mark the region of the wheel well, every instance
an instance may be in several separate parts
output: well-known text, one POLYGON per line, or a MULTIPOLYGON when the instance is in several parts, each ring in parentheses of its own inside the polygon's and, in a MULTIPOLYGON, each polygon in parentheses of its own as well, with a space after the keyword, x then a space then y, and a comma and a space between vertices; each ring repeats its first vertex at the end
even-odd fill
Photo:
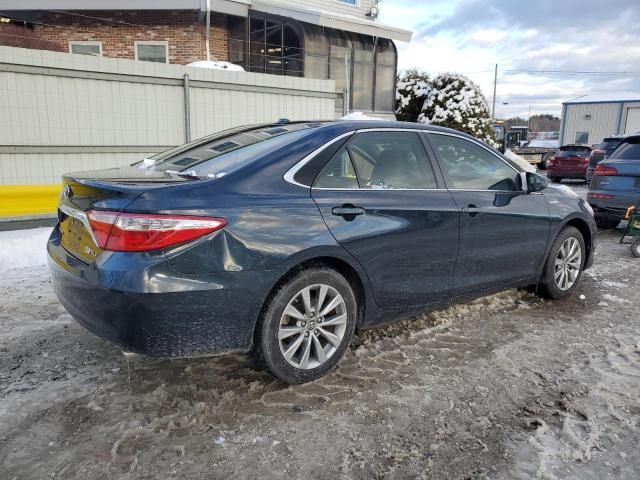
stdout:
POLYGON ((262 305, 260 312, 260 317, 262 317, 270 302, 277 292, 284 284, 303 270, 315 267, 328 267, 340 273, 350 284, 354 292, 358 307, 358 312, 357 327, 360 327, 364 321, 366 308, 366 296, 363 283, 359 275, 354 268, 345 261, 334 257, 320 257, 307 260, 293 267, 277 281, 262 305))
POLYGON ((585 263, 591 257, 592 253, 591 249, 592 243, 592 234, 590 229, 587 223, 583 220, 575 218, 571 220, 564 225, 574 227, 580 231, 582 235, 585 242, 585 246, 587 255, 585 259, 585 263))

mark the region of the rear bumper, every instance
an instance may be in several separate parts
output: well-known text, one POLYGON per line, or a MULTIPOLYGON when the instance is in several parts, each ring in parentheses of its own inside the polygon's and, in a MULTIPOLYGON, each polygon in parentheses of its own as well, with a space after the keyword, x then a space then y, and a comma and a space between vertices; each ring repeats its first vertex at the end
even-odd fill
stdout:
POLYGON ((626 212, 629 207, 638 205, 640 201, 640 193, 624 192, 619 192, 608 190, 590 190, 589 193, 615 196, 611 199, 593 198, 588 198, 588 203, 593 208, 595 215, 618 217, 621 219, 625 216, 626 212))
POLYGON ((559 177, 567 179, 586 179, 586 168, 577 168, 567 169, 553 168, 549 167, 546 174, 550 177, 559 177))
POLYGON ((114 254, 91 265, 84 264, 67 253, 58 242, 55 230, 48 243, 49 262, 54 290, 66 310, 82 325, 96 335, 117 344, 126 351, 164 358, 210 355, 249 350, 252 344, 255 325, 261 307, 275 278, 279 278, 277 272, 229 272, 199 276, 178 274, 168 264, 163 255, 114 254))

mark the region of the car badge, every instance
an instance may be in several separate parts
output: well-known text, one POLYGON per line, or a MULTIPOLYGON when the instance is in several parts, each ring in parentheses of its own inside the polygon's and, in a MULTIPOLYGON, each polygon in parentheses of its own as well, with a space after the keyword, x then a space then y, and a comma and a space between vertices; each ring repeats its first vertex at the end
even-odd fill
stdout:
POLYGON ((73 192, 70 186, 69 185, 65 185, 63 189, 62 194, 63 199, 68 200, 72 198, 73 196, 73 192))

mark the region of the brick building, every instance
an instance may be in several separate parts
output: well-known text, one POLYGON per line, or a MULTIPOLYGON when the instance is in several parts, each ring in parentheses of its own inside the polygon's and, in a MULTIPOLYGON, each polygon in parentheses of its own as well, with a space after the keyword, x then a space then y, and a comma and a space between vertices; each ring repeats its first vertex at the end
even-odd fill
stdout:
POLYGON ((44 2, 36 0, 4 0, 0 13, 0 44, 67 51, 71 53, 168 63, 186 64, 207 58, 235 63, 252 72, 335 80, 338 91, 346 93, 350 109, 368 112, 389 113, 393 111, 397 57, 394 40, 410 41, 411 32, 377 23, 377 0, 300 0, 294 3, 281 0, 113 0, 108 3, 111 9, 105 10, 105 2, 94 0, 51 0, 46 2, 47 9, 42 8, 44 2))

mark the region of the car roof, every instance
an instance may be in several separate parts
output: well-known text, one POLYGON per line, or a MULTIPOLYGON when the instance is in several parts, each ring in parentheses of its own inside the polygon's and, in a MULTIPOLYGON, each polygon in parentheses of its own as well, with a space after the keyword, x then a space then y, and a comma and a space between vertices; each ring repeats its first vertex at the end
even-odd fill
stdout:
POLYGON ((328 128, 341 130, 345 132, 357 130, 372 129, 397 129, 447 133, 465 137, 472 140, 481 141, 479 139, 460 131, 444 127, 411 122, 407 122, 383 120, 343 120, 340 119, 332 121, 324 121, 318 129, 328 128))

